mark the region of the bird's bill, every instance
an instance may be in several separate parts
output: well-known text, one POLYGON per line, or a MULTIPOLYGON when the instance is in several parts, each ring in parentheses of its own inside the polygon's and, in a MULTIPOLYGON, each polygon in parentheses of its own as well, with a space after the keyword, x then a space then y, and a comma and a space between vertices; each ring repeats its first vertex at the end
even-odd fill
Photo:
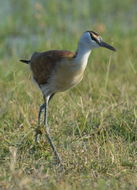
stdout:
POLYGON ((116 49, 107 43, 103 41, 101 41, 100 44, 101 47, 104 47, 113 51, 116 51, 116 49))

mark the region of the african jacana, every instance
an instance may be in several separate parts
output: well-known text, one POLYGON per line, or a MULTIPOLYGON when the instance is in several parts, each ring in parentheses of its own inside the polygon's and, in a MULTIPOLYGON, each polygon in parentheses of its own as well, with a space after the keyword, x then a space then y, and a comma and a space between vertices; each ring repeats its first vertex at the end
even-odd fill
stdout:
POLYGON ((31 69, 34 81, 36 82, 43 94, 44 99, 44 103, 40 107, 38 118, 38 127, 36 131, 36 135, 35 139, 36 143, 38 138, 39 133, 40 120, 42 111, 45 110, 44 115, 44 123, 46 130, 46 135, 49 142, 57 159, 59 163, 61 163, 61 159, 56 149, 55 145, 54 145, 50 136, 48 124, 47 122, 48 116, 47 117, 48 111, 48 105, 49 101, 51 98, 55 93, 64 91, 75 86, 82 80, 85 69, 86 68, 88 59, 91 52, 94 48, 104 47, 113 51, 116 51, 116 49, 103 41, 101 37, 95 32, 91 31, 87 31, 82 34, 82 35, 78 43, 78 47, 76 52, 74 53, 70 51, 62 50, 52 50, 40 53, 38 52, 33 53, 33 54, 30 60, 19 60, 30 65, 30 69, 31 69))

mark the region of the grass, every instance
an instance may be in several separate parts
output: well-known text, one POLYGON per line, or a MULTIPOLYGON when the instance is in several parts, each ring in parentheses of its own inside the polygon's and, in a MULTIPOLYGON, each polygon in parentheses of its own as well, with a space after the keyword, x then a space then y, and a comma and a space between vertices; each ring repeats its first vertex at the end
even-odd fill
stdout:
POLYGON ((102 0, 92 1, 88 0, 84 1, 61 1, 49 0, 31 1, 4 0, 0 9, 0 98, 0 189, 23 189, 76 190, 87 190, 91 189, 96 190, 105 190, 109 189, 116 190, 137 190, 137 97, 136 99, 137 77, 137 42, 136 31, 137 27, 136 18, 136 0, 132 4, 130 0, 120 1, 116 0, 114 1, 102 0), (65 171, 61 172, 59 168, 55 165, 52 151, 46 140, 44 134, 37 146, 34 143, 34 130, 37 124, 37 114, 39 106, 42 102, 42 97, 40 93, 31 82, 30 72, 27 66, 19 62, 19 58, 29 58, 32 52, 37 51, 42 51, 50 49, 68 49, 74 51, 81 33, 87 29, 91 29, 100 32, 104 39, 117 47, 117 53, 112 53, 104 49, 95 50, 89 60, 83 81, 78 86, 71 90, 63 93, 57 94, 53 99, 49 108, 49 124, 51 128, 51 132, 58 150, 63 160, 65 167, 65 171))

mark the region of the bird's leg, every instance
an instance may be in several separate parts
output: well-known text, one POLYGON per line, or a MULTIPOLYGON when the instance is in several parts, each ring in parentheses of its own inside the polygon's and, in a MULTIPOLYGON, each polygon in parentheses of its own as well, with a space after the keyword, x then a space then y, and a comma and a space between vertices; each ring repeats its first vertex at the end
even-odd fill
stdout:
POLYGON ((41 105, 39 110, 38 117, 38 125, 35 131, 35 141, 37 144, 38 140, 38 136, 42 134, 40 128, 41 117, 43 110, 44 112, 45 107, 45 103, 41 105))
POLYGON ((38 117, 38 126, 40 126, 41 119, 41 115, 45 108, 45 103, 41 105, 40 106, 38 117))
POLYGON ((58 152, 57 151, 55 145, 54 145, 50 135, 48 124, 47 119, 48 121, 48 102, 50 97, 46 97, 45 95, 44 99, 45 103, 45 108, 44 119, 44 123, 46 131, 46 136, 51 147, 53 151, 58 163, 61 164, 61 159, 58 152))

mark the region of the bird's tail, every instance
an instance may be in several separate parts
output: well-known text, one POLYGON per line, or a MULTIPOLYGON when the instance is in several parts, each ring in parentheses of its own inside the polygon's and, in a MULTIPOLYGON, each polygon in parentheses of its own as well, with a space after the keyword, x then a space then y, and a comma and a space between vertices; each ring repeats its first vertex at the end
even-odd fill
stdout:
POLYGON ((22 62, 28 64, 30 63, 30 60, 19 60, 22 62))

